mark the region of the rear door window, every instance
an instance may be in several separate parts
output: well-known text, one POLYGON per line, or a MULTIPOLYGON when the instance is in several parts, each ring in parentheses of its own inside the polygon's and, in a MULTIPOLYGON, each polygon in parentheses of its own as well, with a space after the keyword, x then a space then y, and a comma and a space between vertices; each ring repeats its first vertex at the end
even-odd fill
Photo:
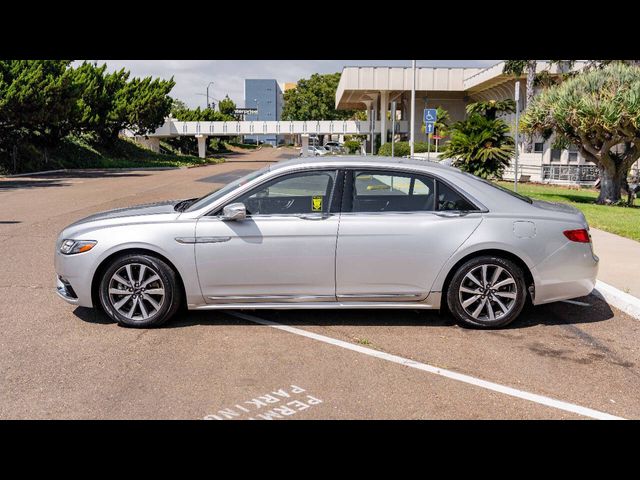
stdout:
POLYGON ((437 182, 437 211, 470 211, 477 210, 477 208, 464 198, 457 192, 439 179, 437 182))
POLYGON ((352 205, 352 212, 370 213, 379 212, 408 212, 433 211, 435 199, 434 179, 426 176, 401 172, 394 172, 358 170, 353 172, 352 205))

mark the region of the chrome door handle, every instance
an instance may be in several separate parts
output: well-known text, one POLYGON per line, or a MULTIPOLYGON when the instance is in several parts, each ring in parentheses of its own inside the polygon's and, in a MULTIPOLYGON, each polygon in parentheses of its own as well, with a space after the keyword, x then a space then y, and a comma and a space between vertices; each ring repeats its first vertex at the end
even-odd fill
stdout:
POLYGON ((303 214, 299 216, 299 218, 307 220, 321 220, 325 219, 329 217, 329 214, 303 214))
POLYGON ((437 211, 436 210, 435 215, 446 218, 460 217, 463 216, 467 214, 467 212, 455 211, 437 211))

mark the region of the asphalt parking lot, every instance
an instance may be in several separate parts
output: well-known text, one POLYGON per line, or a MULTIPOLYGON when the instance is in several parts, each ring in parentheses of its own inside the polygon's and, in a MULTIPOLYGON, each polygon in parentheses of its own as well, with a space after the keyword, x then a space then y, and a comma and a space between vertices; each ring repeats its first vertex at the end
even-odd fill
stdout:
MULTIPOLYGON (((0 325, 0 419, 48 418, 323 419, 531 419, 640 418, 640 346, 640 320, 626 316, 592 294, 571 303, 561 302, 528 309, 508 329, 492 331, 465 330, 455 326, 447 315, 409 310, 186 312, 162 329, 144 330, 121 328, 97 311, 74 307, 58 299, 54 292, 53 252, 56 235, 67 224, 97 211, 160 200, 199 196, 266 163, 252 160, 183 170, 64 173, 0 180, 0 325)), ((252 153, 245 159, 265 158, 278 161, 278 151, 252 153)))

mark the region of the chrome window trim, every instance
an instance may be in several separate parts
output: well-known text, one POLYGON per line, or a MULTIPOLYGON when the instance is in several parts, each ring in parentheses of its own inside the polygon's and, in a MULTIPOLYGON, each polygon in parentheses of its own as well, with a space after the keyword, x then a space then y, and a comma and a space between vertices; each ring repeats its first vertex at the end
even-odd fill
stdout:
MULTIPOLYGON (((247 215, 245 219, 258 218, 279 218, 283 217, 288 218, 297 218, 304 219, 307 217, 313 216, 316 212, 312 213, 302 214, 271 214, 251 215, 247 215)), ((211 216, 201 217, 200 220, 213 221, 225 221, 218 215, 209 215, 211 216)), ((332 213, 320 214, 320 212, 317 212, 317 216, 325 219, 331 217, 338 215, 336 213, 332 213)))
MULTIPOLYGON (((233 191, 228 193, 224 198, 219 199, 217 204, 200 214, 196 214, 193 218, 197 220, 209 217, 212 217, 212 213, 217 211, 229 203, 231 203, 240 196, 249 191, 260 186, 269 181, 287 175, 301 172, 324 171, 331 171, 366 170, 397 171, 405 173, 413 173, 421 175, 430 176, 442 182, 472 204, 476 206, 479 210, 469 210, 464 212, 473 213, 489 213, 490 211, 486 206, 472 195, 466 192, 462 192, 448 180, 433 172, 427 172, 417 167, 405 164, 393 165, 387 165, 381 168, 373 164, 371 165, 352 165, 331 167, 326 165, 322 166, 316 165, 311 166, 303 165, 297 165, 285 169, 281 172, 275 171, 269 171, 264 174, 262 181, 259 181, 261 177, 259 177, 233 191), (253 185, 252 182, 260 182, 253 185)), ((342 206, 344 199, 344 195, 347 189, 343 189, 343 200, 341 204, 340 212, 333 212, 333 214, 353 213, 355 212, 342 212, 342 206)), ((335 181, 334 183, 332 197, 335 192, 335 181)))

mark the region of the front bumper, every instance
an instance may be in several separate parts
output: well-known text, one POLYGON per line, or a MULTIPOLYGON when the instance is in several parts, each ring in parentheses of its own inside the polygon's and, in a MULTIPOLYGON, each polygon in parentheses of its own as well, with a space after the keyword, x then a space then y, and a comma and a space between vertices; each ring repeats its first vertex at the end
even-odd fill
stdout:
POLYGON ((92 251, 73 255, 66 255, 56 252, 54 261, 56 274, 56 292, 60 298, 73 305, 85 307, 93 307, 91 291, 94 268, 95 256, 92 251))
POLYGON ((75 291, 69 282, 63 277, 57 274, 56 281, 56 292, 59 297, 71 304, 77 305, 79 301, 75 292, 75 291))

